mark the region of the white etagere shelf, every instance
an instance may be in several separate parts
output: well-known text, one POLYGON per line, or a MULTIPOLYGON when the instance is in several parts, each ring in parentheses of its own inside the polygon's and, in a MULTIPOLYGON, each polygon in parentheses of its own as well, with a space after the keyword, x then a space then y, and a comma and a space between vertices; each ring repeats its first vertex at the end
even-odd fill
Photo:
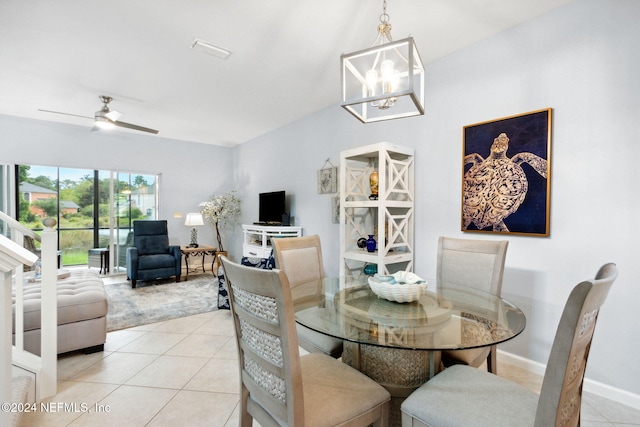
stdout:
POLYGON ((382 142, 341 152, 340 165, 340 276, 360 272, 366 264, 376 264, 378 273, 387 274, 402 270, 413 271, 414 225, 414 153, 413 149, 382 142), (369 252, 356 246, 359 238, 366 238, 370 235, 374 235, 377 242, 377 251, 369 252), (379 176, 379 191, 377 200, 370 200, 371 192, 369 178, 373 171, 377 171, 379 176))

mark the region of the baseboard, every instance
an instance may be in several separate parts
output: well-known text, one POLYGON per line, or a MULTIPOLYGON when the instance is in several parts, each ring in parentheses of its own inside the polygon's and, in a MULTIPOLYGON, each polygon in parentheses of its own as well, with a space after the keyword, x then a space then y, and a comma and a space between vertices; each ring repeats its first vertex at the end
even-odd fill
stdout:
MULTIPOLYGON (((640 395, 636 394, 596 381, 585 378, 583 388, 584 391, 604 398, 609 399, 630 407, 640 410, 640 395)), ((543 376, 546 368, 546 365, 498 349, 498 357, 505 362, 538 375, 543 376)))

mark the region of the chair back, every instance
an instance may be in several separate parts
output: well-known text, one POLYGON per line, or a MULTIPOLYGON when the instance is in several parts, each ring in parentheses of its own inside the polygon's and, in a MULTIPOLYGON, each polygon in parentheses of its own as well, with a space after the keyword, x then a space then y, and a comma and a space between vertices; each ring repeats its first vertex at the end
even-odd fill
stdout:
POLYGON ((560 320, 547 365, 536 413, 535 427, 560 426, 578 426, 580 422, 580 413, 583 382, 587 360, 599 311, 607 296, 610 288, 618 273, 616 265, 611 262, 601 267, 594 280, 585 281, 575 286, 568 299, 560 320))
MULTIPOLYGON (((437 279, 438 294, 442 297, 446 297, 449 293, 457 292, 455 288, 461 285, 500 296, 508 241, 459 239, 440 237, 438 244, 437 279)), ((473 349, 452 351, 443 351, 441 355, 443 364, 447 366, 460 363, 478 367, 486 360, 488 372, 497 373, 497 346, 493 346, 473 349)), ((476 304, 481 304, 486 301, 483 296, 478 296, 476 304)), ((475 332, 463 329, 462 335, 475 332)), ((489 311, 492 307, 486 307, 489 311)), ((472 326, 467 324, 466 328, 472 326)))
POLYGON ((263 270, 240 265, 232 262, 224 256, 220 256, 228 286, 229 296, 234 321, 239 358, 241 385, 240 411, 242 420, 246 420, 247 413, 263 426, 277 425, 304 426, 304 407, 301 370, 293 307, 289 283, 285 274, 279 270, 263 270))
MULTIPOLYGON (((321 281, 324 277, 324 271, 320 239, 318 235, 287 238, 280 238, 272 239, 276 267, 285 273, 289 282, 293 299, 297 307, 318 305, 324 306, 324 288, 321 281), (315 288, 308 286, 298 286, 298 285, 316 280, 317 284, 315 288)), ((312 353, 319 352, 327 354, 338 359, 343 353, 343 343, 340 339, 329 337, 298 324, 296 328, 300 347, 312 353)))
POLYGON ((276 238, 271 240, 274 249, 276 268, 283 270, 286 274, 290 284, 291 288, 295 288, 299 284, 324 278, 324 271, 320 239, 318 235, 307 236, 288 238, 276 238))
POLYGON ((439 287, 447 284, 468 286, 500 296, 508 241, 459 239, 440 237, 438 244, 437 283, 439 287))
POLYGON ((133 222, 134 244, 138 251, 138 255, 160 254, 169 253, 169 243, 167 221, 165 220, 138 220, 133 222))
POLYGON ((120 266, 126 266, 126 258, 127 248, 133 246, 134 246, 134 232, 130 231, 127 235, 124 245, 119 245, 118 252, 119 256, 119 260, 120 266))
POLYGON ((41 250, 36 247, 34 239, 30 236, 24 235, 23 238, 23 247, 31 252, 37 254, 38 256, 40 255, 40 251, 41 250))

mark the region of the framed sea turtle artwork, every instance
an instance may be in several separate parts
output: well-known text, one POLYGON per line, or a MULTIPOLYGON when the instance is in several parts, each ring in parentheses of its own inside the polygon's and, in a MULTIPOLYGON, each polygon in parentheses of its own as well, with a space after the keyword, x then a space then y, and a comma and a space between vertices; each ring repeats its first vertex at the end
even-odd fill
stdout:
POLYGON ((548 108, 485 122, 464 126, 463 131, 462 217, 461 224, 462 231, 471 232, 505 233, 534 236, 549 236, 551 160, 551 133, 552 109, 548 108))

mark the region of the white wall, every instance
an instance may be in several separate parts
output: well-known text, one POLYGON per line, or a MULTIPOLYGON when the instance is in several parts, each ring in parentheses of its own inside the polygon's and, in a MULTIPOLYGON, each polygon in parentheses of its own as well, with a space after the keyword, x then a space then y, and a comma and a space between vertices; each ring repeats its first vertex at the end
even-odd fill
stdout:
MULTIPOLYGON (((525 333, 500 347, 506 351, 545 364, 561 310, 573 285, 592 276, 603 262, 616 261, 621 272, 600 315, 587 372, 587 378, 640 395, 640 368, 634 357, 640 353, 640 343, 633 332, 635 316, 640 299, 640 287, 634 282, 640 275, 637 247, 638 227, 634 217, 640 213, 640 200, 637 195, 639 147, 636 138, 640 107, 640 58, 634 43, 640 39, 640 2, 628 0, 581 0, 427 65, 426 116, 364 126, 336 105, 237 147, 235 177, 243 202, 243 222, 257 220, 258 192, 284 190, 290 193, 295 224, 304 227, 304 233, 321 235, 327 274, 337 274, 339 261, 338 225, 330 222, 330 196, 316 194, 316 172, 329 157, 337 166, 341 150, 384 140, 416 149, 416 273, 428 277, 435 274, 437 236, 497 239, 507 238, 510 242, 502 294, 526 311, 528 323, 525 333), (553 108, 551 235, 545 238, 460 232, 460 213, 462 126, 549 107, 553 108)), ((234 253, 240 254, 240 239, 235 239, 234 253)), ((339 82, 336 74, 336 98, 339 82)))
MULTIPOLYGON (((118 131, 110 132, 91 132, 91 128, 0 115, 0 164, 27 164, 159 174, 159 218, 168 220, 170 240, 172 244, 189 244, 191 227, 184 226, 184 219, 173 219, 173 212, 200 212, 199 202, 207 200, 211 194, 227 190, 232 184, 232 149, 160 138, 153 136, 118 131)), ((215 244, 215 234, 211 226, 198 227, 198 241, 215 244)))

